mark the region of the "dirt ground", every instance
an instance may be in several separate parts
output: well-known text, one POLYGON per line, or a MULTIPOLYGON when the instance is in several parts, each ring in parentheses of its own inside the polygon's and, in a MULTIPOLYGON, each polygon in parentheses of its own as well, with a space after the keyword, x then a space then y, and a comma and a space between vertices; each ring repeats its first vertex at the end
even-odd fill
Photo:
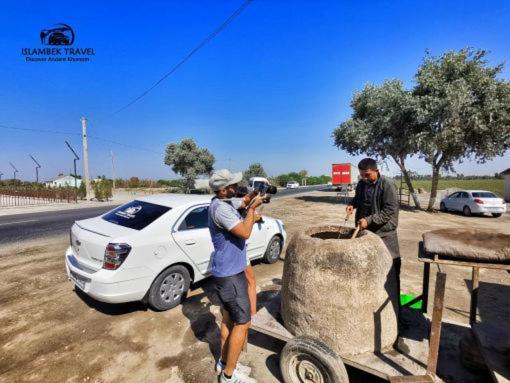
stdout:
MULTIPOLYGON (((66 235, 39 241, 0 248, 0 382, 216 382, 213 372, 214 358, 218 355, 219 307, 210 282, 206 280, 194 287, 184 305, 166 312, 153 312, 139 303, 116 305, 102 304, 76 292, 66 277, 63 256, 68 240, 66 235)), ((496 219, 488 217, 464 217, 455 214, 418 212, 401 210, 399 231, 402 260, 402 291, 415 295, 420 294, 422 265, 416 260, 418 242, 425 231, 446 227, 471 227, 489 229, 510 234, 510 213, 496 219)), ((305 195, 276 199, 263 207, 263 213, 283 220, 289 235, 315 225, 344 223, 344 207, 332 192, 313 192, 305 195)), ((481 270, 479 317, 486 322, 510 323, 510 274, 503 271, 481 270)), ((248 351, 241 360, 252 368, 252 375, 261 383, 279 382, 281 378, 278 366, 278 356, 283 344, 251 331, 248 351)), ((444 318, 468 324, 470 271, 466 268, 444 267, 448 275, 444 318)), ((487 382, 487 374, 462 371, 458 376, 458 362, 452 355, 456 356, 458 338, 468 330, 459 324, 442 343, 439 371, 448 382, 487 382)), ((255 267, 260 300, 266 299, 279 289, 283 261, 272 265, 257 263, 255 267)), ((375 382, 378 381, 353 370, 349 370, 353 382, 375 382)))

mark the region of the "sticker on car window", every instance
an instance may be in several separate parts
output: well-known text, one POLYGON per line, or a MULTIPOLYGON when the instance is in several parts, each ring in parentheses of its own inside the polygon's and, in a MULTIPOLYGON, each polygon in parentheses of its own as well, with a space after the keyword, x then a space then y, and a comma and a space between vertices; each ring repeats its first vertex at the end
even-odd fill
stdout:
POLYGON ((129 219, 135 218, 137 213, 142 210, 142 206, 138 205, 139 206, 131 206, 125 209, 126 210, 117 211, 115 214, 121 217, 129 219))

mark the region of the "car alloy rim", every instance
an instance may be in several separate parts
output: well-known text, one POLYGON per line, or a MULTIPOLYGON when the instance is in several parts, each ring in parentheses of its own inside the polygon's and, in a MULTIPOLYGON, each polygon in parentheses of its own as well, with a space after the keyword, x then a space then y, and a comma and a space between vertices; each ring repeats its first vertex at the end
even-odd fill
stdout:
POLYGON ((184 280, 183 276, 179 273, 173 273, 164 278, 161 284, 160 291, 161 298, 166 302, 172 302, 180 298, 180 297, 184 291, 184 280))
POLYGON ((280 245, 279 240, 275 240, 271 245, 270 250, 270 255, 271 259, 274 259, 278 257, 280 252, 280 245))

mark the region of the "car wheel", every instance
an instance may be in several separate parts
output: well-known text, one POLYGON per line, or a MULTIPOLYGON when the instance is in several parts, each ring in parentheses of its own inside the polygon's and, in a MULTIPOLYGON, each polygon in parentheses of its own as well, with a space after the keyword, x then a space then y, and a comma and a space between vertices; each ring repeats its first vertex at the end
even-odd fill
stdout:
POLYGON ((440 211, 442 212, 446 212, 447 210, 445 205, 442 201, 440 204, 440 211))
POLYGON ((469 206, 464 206, 463 210, 463 214, 466 216, 471 216, 471 208, 470 210, 469 206))
POLYGON ((272 264, 278 261, 282 248, 282 241, 280 237, 276 235, 272 237, 272 238, 268 245, 263 259, 265 263, 272 264))
POLYGON ((164 311, 175 307, 181 303, 184 299, 190 286, 190 275, 188 271, 184 266, 176 265, 177 266, 172 266, 163 271, 153 282, 149 291, 148 298, 148 303, 151 308, 157 311, 164 311))
POLYGON ((297 336, 289 341, 284 347, 280 356, 280 368, 284 383, 291 383, 316 382, 327 383, 348 383, 349 379, 343 362, 328 346, 318 339, 310 336, 297 336))
POLYGON ((502 215, 502 213, 492 213, 492 216, 496 218, 499 217, 503 216, 502 215))

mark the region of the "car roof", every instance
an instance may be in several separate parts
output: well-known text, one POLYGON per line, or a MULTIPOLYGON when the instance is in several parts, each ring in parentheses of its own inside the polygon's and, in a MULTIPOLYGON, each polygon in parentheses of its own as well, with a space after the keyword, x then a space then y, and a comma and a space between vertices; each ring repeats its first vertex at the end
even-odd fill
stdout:
POLYGON ((173 208, 181 206, 205 203, 209 203, 213 197, 213 195, 182 194, 170 193, 162 193, 160 194, 156 194, 139 198, 136 198, 136 200, 142 201, 165 206, 173 208))
POLYGON ((486 192, 496 194, 492 192, 487 190, 459 190, 456 192, 466 192, 470 193, 477 192, 486 192))
POLYGON ((458 190, 453 192, 452 192, 448 195, 453 195, 453 194, 461 192, 474 193, 491 193, 495 195, 497 195, 497 194, 491 191, 485 190, 458 190))

